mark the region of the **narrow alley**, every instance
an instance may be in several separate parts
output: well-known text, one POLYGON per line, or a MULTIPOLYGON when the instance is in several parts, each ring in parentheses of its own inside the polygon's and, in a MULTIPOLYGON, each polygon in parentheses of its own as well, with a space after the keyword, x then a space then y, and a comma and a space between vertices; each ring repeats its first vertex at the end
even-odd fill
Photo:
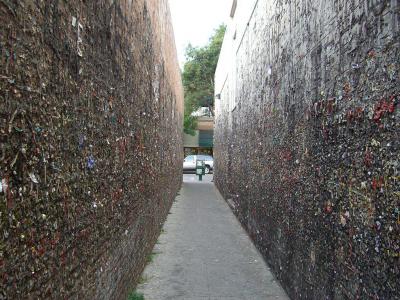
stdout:
POLYGON ((400 300, 400 0, 75 0, 0 0, 0 300, 39 299, 151 300, 261 300, 282 299, 305 300, 400 300), (204 177, 202 182, 193 173, 204 177))
POLYGON ((182 188, 174 203, 152 255, 153 259, 146 268, 137 291, 144 294, 146 300, 173 299, 198 300, 203 299, 212 300, 216 299, 249 300, 288 299, 286 295, 245 232, 211 181, 213 175, 207 175, 201 183, 194 174, 184 174, 182 188))

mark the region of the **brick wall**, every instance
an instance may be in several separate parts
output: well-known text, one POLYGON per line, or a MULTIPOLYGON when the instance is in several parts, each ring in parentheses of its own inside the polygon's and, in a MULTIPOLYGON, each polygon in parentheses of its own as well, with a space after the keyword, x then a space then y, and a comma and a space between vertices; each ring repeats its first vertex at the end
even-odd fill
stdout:
POLYGON ((400 299, 399 265, 400 204, 399 191, 400 132, 399 43, 400 1, 358 0, 325 1, 321 0, 273 1, 260 0, 247 3, 239 0, 236 15, 242 7, 255 3, 242 23, 234 19, 228 27, 216 76, 216 94, 221 94, 221 100, 216 99, 215 158, 215 180, 216 184, 261 252, 293 299, 400 299))
POLYGON ((134 285, 156 240, 163 222, 181 182, 182 154, 182 127, 183 95, 167 1, 133 0, 112 1, 108 0, 90 1, 25 1, 7 0, 0 2, 0 181, 0 299, 45 298, 64 299, 123 299, 134 285))

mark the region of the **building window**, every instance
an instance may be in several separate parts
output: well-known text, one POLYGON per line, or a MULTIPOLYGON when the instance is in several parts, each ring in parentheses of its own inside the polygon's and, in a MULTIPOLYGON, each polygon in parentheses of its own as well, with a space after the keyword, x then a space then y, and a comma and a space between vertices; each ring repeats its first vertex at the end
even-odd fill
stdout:
POLYGON ((199 133, 199 146, 202 147, 213 147, 213 130, 200 130, 199 133))

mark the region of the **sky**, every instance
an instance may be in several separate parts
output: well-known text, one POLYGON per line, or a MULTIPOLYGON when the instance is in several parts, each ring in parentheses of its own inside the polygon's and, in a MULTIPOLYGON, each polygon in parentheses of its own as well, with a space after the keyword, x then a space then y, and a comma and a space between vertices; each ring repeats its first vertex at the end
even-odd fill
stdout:
POLYGON ((196 47, 203 46, 207 44, 214 31, 220 24, 225 23, 228 18, 233 0, 169 0, 170 7, 175 36, 176 45, 178 53, 178 58, 181 68, 182 68, 185 61, 185 52, 186 46, 190 43, 196 47))

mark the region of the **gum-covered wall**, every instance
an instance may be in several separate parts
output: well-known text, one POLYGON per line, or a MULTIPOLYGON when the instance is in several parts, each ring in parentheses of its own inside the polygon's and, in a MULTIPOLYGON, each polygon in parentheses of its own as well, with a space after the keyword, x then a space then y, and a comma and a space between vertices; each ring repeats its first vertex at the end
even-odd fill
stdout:
POLYGON ((400 1, 344 0, 332 1, 314 0, 276 1, 258 0, 242 35, 232 26, 228 28, 216 75, 217 88, 215 132, 215 183, 289 294, 294 299, 400 299, 399 265, 400 205, 400 90, 399 86, 400 48, 400 1))
POLYGON ((25 1, 7 0, 0 3, 0 223, 0 299, 46 298, 61 299, 123 299, 135 283, 156 240, 171 204, 180 186, 182 162, 182 123, 183 95, 167 0, 112 1, 108 0, 85 1, 77 0, 25 1))

